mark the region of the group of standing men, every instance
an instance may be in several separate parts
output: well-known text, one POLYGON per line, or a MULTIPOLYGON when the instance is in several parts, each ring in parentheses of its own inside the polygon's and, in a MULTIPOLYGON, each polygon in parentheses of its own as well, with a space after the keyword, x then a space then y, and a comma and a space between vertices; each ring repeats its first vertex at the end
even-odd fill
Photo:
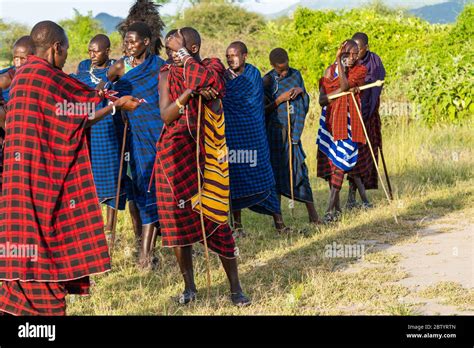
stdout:
MULTIPOLYGON (((139 251, 139 266, 153 268, 156 264, 152 249, 159 234, 163 247, 173 247, 186 287, 177 299, 182 305, 195 300, 197 291, 194 281, 192 244, 205 241, 210 250, 219 255, 230 284, 232 302, 240 307, 251 303, 240 286, 234 237, 244 235, 240 210, 247 208, 273 217, 276 230, 285 233, 294 231, 283 223, 280 195, 306 204, 310 223, 320 223, 314 204, 301 138, 309 105, 309 98, 300 71, 290 67, 288 53, 282 48, 273 49, 269 56, 273 69, 262 78, 259 69, 246 62, 248 50, 243 42, 235 41, 226 50, 227 70, 218 58, 200 59, 201 38, 196 30, 188 27, 172 31, 165 37, 166 61, 151 49, 156 41, 148 24, 137 21, 128 26, 124 38, 124 56, 117 61, 110 59, 110 42, 106 35, 96 35, 89 43, 89 59, 80 63, 75 74, 67 75, 62 70, 67 57, 68 39, 63 29, 54 22, 44 21, 34 26, 30 35, 17 41, 14 48, 14 67, 0 74, 0 86, 4 91, 5 106, 0 108, 0 136, 5 138, 0 160, 4 161, 0 205, 0 245, 36 247, 36 258, 14 255, 0 258, 0 312, 16 315, 65 315, 67 293, 88 294, 89 276, 110 270, 110 261, 99 202, 108 205, 105 231, 113 229, 114 209, 124 209, 127 200, 139 251), (65 101, 74 105, 93 105, 93 113, 72 108, 57 110, 65 101), (123 175, 118 176, 121 160, 124 164, 123 175), (116 202, 116 190, 120 180, 121 191, 116 202), (227 221, 230 212, 233 218, 232 225, 227 221)), ((357 87, 382 78, 385 73, 379 57, 368 50, 368 37, 358 32, 352 39, 345 41, 338 51, 335 63, 328 68, 320 82, 320 103, 323 107, 322 122, 318 136, 318 175, 330 181, 330 202, 323 221, 335 221, 340 210, 339 195, 344 174, 348 173, 350 184, 348 207, 355 207, 355 193, 357 189, 366 207, 370 206, 364 189, 376 188, 377 180, 353 100, 345 96, 330 102, 329 95, 349 90, 355 92, 374 150, 381 146, 379 106, 380 89, 360 94, 357 87), (343 147, 344 156, 334 150, 343 147)))

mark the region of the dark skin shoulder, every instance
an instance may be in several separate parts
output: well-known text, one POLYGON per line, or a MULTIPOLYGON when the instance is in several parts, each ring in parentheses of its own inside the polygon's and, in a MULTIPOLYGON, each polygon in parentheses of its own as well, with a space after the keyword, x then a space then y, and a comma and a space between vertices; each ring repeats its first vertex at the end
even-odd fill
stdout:
POLYGON ((12 81, 10 75, 7 73, 5 73, 0 75, 0 89, 8 89, 10 86, 12 81))
POLYGON ((265 75, 263 79, 263 84, 264 88, 266 88, 270 86, 272 82, 271 76, 269 75, 265 75))
MULTIPOLYGON (((178 106, 176 102, 172 102, 170 98, 168 87, 168 79, 169 71, 165 71, 160 73, 159 83, 158 86, 160 98, 159 97, 160 114, 163 121, 166 125, 169 125, 176 120, 182 115, 184 111, 178 106)), ((181 105, 185 106, 190 100, 192 95, 192 91, 188 88, 178 99, 181 105)))
POLYGON ((125 73, 125 64, 123 58, 118 60, 109 68, 107 75, 107 77, 110 81, 114 82, 121 78, 125 73))
POLYGON ((6 129, 5 128, 6 111, 3 105, 0 105, 0 128, 6 129))

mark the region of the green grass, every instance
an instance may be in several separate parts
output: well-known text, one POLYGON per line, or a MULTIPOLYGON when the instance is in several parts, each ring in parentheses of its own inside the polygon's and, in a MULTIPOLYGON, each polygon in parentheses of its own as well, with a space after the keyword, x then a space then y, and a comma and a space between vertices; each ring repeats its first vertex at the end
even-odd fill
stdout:
MULTIPOLYGON (((273 231, 272 218, 247 211, 243 211, 243 222, 248 232, 247 237, 236 240, 240 251, 239 266, 243 287, 253 301, 253 306, 239 310, 230 305, 227 281, 216 256, 211 255, 212 286, 210 299, 206 295, 206 279, 204 258, 201 254, 194 259, 199 298, 197 302, 185 307, 176 304, 171 298, 182 291, 182 281, 172 250, 161 248, 158 240, 156 253, 162 263, 156 272, 140 271, 135 264, 131 221, 127 213, 121 213, 118 228, 119 241, 114 256, 112 272, 94 277, 95 284, 88 299, 69 296, 68 311, 72 315, 311 315, 368 314, 408 315, 417 314, 414 307, 400 300, 409 294, 409 289, 396 283, 407 276, 398 266, 400 256, 390 252, 390 248, 378 252, 367 246, 364 261, 372 266, 350 272, 345 271, 357 258, 327 258, 324 254, 326 244, 355 244, 361 241, 373 240, 393 244, 408 242, 416 238, 416 231, 428 223, 426 217, 442 217, 456 211, 463 211, 472 207, 474 191, 474 142, 472 125, 428 128, 419 124, 393 120, 384 126, 384 149, 396 201, 389 207, 381 189, 369 194, 375 205, 373 210, 344 213, 339 223, 317 229, 307 224, 307 214, 303 205, 297 203, 294 221, 290 217, 286 198, 282 202, 283 214, 287 224, 311 229, 308 235, 279 236, 273 231), (394 223, 393 213, 397 213, 399 224, 394 223)), ((315 123, 308 123, 303 139, 317 210, 322 215, 326 207, 328 195, 327 184, 316 176, 315 123)), ((343 188, 342 198, 345 202, 347 188, 343 188)))
POLYGON ((441 298, 443 304, 456 306, 463 310, 474 310, 474 289, 468 289, 464 288, 459 284, 455 282, 447 281, 443 281, 445 282, 440 282, 421 291, 420 291, 419 295, 426 298, 441 298))

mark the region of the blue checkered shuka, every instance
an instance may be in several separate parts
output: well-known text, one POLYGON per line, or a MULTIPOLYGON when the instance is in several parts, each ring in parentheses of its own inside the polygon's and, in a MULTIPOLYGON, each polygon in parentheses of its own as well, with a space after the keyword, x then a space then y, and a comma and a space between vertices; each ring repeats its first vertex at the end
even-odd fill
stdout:
POLYGON ((291 141, 289 141, 288 136, 288 120, 287 103, 281 103, 271 114, 267 116, 267 132, 270 151, 270 157, 276 183, 276 187, 277 193, 285 196, 291 198, 289 156, 289 146, 291 142, 293 157, 293 191, 295 200, 302 202, 313 202, 313 197, 308 174, 308 169, 305 163, 306 156, 303 150, 301 141, 301 137, 304 127, 306 115, 309 109, 309 96, 306 91, 301 73, 297 69, 289 68, 288 74, 283 78, 278 75, 275 70, 271 70, 264 78, 267 81, 264 86, 266 103, 273 102, 283 93, 294 87, 301 87, 304 92, 295 99, 290 101, 291 141))
POLYGON ((163 124, 160 116, 158 86, 158 79, 160 68, 166 62, 158 56, 150 54, 143 63, 131 69, 114 84, 113 89, 119 92, 119 95, 132 95, 137 98, 146 100, 135 111, 126 113, 130 128, 130 160, 129 164, 132 177, 134 200, 140 212, 142 224, 150 224, 158 221, 155 189, 155 185, 150 185, 150 193, 148 189, 153 170, 156 154, 156 144, 159 138, 163 124))
POLYGON ((244 72, 238 76, 234 76, 230 73, 226 75, 226 95, 223 100, 226 126, 226 136, 229 152, 230 187, 233 211, 248 208, 260 213, 269 214, 280 213, 280 204, 276 195, 275 182, 271 165, 267 137, 265 129, 265 119, 263 89, 263 81, 259 70, 252 65, 246 64, 244 72))
MULTIPOLYGON (((100 202, 115 208, 115 200, 118 180, 123 132, 123 124, 118 114, 114 116, 108 115, 91 127, 90 138, 90 153, 92 170, 98 196, 100 202)), ((91 68, 91 59, 80 61, 76 74, 71 75, 87 85, 91 87, 95 88, 100 81, 107 81, 107 73, 114 60, 109 61, 105 69, 91 68)), ((122 179, 119 205, 119 209, 124 209, 125 205, 126 199, 132 199, 130 179, 125 174, 122 179)), ((108 104, 106 99, 96 106, 97 109, 103 108, 108 104)))

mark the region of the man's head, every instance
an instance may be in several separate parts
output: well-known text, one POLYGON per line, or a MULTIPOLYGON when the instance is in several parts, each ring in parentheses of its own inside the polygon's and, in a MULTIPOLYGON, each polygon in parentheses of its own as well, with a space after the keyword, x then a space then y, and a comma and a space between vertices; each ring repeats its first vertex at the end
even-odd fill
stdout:
POLYGON ((88 49, 89 56, 91 60, 93 66, 101 67, 109 60, 110 48, 111 44, 109 39, 106 35, 102 34, 98 34, 92 38, 89 44, 88 49))
POLYGON ((16 69, 23 65, 26 61, 28 55, 32 55, 35 51, 34 48, 34 44, 30 36, 24 36, 20 38, 14 43, 12 52, 13 54, 13 64, 16 69))
POLYGON ((51 21, 43 21, 36 24, 31 31, 30 35, 35 47, 35 55, 48 61, 52 65, 57 68, 62 69, 66 61, 68 52, 69 44, 67 36, 63 28, 51 21))
POLYGON ((240 73, 244 71, 247 56, 248 52, 247 46, 243 42, 239 41, 235 41, 230 44, 226 51, 226 59, 230 69, 236 73, 240 73))
MULTIPOLYGON (((168 61, 169 63, 173 63, 174 62, 173 51, 165 44, 166 53, 168 57, 168 61)), ((166 34, 165 38, 165 42, 166 44, 168 40, 167 39, 179 31, 176 29, 172 29, 166 34)))
POLYGON ((288 74, 289 68, 289 60, 288 53, 282 48, 276 48, 271 51, 269 56, 270 62, 272 66, 280 77, 284 77, 288 74))
POLYGON ((191 27, 185 27, 180 30, 180 31, 183 36, 185 46, 188 51, 193 57, 198 56, 200 51, 201 45, 201 37, 198 31, 195 29, 191 27))
POLYGON ((359 58, 359 49, 357 43, 353 40, 347 40, 344 45, 342 53, 341 60, 342 64, 346 67, 351 68, 356 65, 357 62, 359 58))
POLYGON ((134 22, 128 29, 125 35, 124 40, 124 47, 126 51, 130 56, 137 57, 141 56, 150 49, 151 41, 152 34, 150 28, 145 23, 141 22, 134 22))
POLYGON ((362 59, 366 54, 369 49, 369 41, 368 37, 365 33, 359 32, 358 32, 353 35, 352 40, 353 40, 357 43, 359 50, 359 59, 362 59))
POLYGON ((165 46, 168 53, 171 57, 174 65, 177 66, 183 66, 184 64, 179 57, 176 51, 171 48, 169 44, 170 40, 168 39, 173 36, 179 37, 179 33, 183 38, 183 45, 191 56, 195 58, 199 59, 199 55, 201 44, 201 39, 200 35, 196 29, 189 27, 184 27, 184 28, 177 30, 172 33, 168 33, 167 37, 165 40, 165 46))

